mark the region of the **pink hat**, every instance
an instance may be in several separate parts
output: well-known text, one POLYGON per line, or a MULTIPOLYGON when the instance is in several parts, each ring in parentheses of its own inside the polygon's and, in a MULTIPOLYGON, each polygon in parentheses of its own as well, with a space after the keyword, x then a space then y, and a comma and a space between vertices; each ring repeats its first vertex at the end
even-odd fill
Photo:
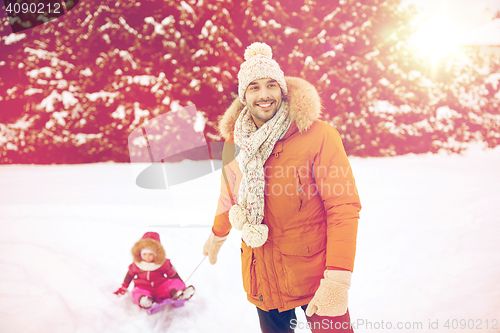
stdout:
POLYGON ((158 243, 162 243, 160 241, 160 237, 158 233, 154 232, 146 232, 142 237, 141 239, 145 239, 149 238, 154 240, 158 242, 158 243))

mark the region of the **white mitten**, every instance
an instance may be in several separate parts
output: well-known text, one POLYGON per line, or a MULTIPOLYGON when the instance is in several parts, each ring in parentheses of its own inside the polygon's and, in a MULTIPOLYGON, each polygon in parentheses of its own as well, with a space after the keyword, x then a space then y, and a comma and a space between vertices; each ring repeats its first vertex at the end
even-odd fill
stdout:
POLYGON ((348 299, 348 289, 350 288, 351 280, 351 271, 333 270, 325 270, 323 279, 321 280, 320 285, 313 298, 310 302, 306 310, 306 315, 311 316, 315 313, 320 316, 330 316, 332 317, 344 315, 347 311, 348 299))
POLYGON ((209 260, 210 264, 214 265, 217 261, 217 256, 220 249, 223 244, 226 240, 228 236, 222 237, 216 236, 213 232, 212 230, 210 234, 210 235, 203 248, 203 255, 206 256, 208 255, 209 260))

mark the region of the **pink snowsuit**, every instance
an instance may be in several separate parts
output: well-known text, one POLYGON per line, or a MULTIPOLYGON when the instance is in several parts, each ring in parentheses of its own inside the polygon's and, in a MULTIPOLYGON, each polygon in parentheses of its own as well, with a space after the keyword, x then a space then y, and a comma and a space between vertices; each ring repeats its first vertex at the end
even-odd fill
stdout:
POLYGON ((185 289, 185 285, 176 272, 169 259, 167 259, 163 265, 155 270, 149 271, 142 270, 136 263, 132 263, 129 267, 127 275, 124 281, 124 285, 128 286, 133 279, 135 287, 132 291, 132 297, 135 304, 139 305, 139 299, 143 296, 151 297, 154 301, 158 303, 167 298, 171 298, 176 291, 185 289))
POLYGON ((128 271, 123 283, 123 287, 127 289, 133 279, 135 287, 132 292, 133 302, 139 306, 139 299, 143 296, 151 297, 153 301, 158 303, 165 299, 170 298, 174 295, 176 291, 185 290, 185 284, 175 270, 170 261, 166 256, 165 250, 161 244, 159 234, 155 232, 146 232, 140 240, 136 242, 131 251, 134 261, 129 267, 128 271), (141 252, 144 249, 148 249, 156 255, 153 263, 147 263, 142 261, 141 252))

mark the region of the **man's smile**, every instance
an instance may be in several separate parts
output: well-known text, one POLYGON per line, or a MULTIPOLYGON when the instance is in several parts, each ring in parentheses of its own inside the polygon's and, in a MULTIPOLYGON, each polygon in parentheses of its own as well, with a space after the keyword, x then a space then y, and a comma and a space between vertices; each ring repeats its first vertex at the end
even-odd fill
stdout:
POLYGON ((274 101, 272 102, 263 102, 255 103, 255 105, 263 109, 267 109, 271 107, 275 102, 274 101))

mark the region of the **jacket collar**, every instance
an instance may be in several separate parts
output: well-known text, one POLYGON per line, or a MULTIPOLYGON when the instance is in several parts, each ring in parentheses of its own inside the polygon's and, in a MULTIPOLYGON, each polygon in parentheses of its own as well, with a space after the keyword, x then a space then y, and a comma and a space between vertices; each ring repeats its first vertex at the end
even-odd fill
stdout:
POLYGON ((163 265, 159 265, 154 263, 150 263, 143 261, 139 262, 135 262, 136 266, 140 268, 141 270, 146 271, 153 271, 161 267, 163 265))
MULTIPOLYGON (((287 134, 288 135, 298 129, 301 133, 308 130, 312 123, 320 117, 322 108, 320 98, 316 89, 308 82, 300 78, 292 77, 285 77, 288 90, 288 94, 285 99, 289 104, 289 115, 293 123, 287 134)), ((230 140, 233 138, 234 126, 237 119, 244 106, 237 97, 226 111, 219 122, 219 131, 222 137, 226 140, 230 140)))

